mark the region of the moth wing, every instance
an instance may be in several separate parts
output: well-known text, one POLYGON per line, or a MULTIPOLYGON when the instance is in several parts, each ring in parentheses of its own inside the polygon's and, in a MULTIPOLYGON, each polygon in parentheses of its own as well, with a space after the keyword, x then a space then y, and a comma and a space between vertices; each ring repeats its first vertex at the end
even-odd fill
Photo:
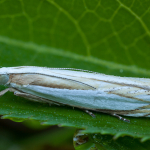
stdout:
POLYGON ((118 110, 123 111, 134 110, 140 108, 138 107, 142 107, 147 106, 147 102, 135 101, 135 99, 124 97, 114 94, 109 94, 103 91, 91 90, 77 90, 61 89, 57 89, 53 88, 45 87, 34 85, 29 85, 25 87, 26 86, 17 85, 17 89, 18 88, 23 92, 38 96, 39 97, 51 100, 55 102, 71 106, 85 109, 97 111, 101 111, 105 110, 114 111, 118 110))

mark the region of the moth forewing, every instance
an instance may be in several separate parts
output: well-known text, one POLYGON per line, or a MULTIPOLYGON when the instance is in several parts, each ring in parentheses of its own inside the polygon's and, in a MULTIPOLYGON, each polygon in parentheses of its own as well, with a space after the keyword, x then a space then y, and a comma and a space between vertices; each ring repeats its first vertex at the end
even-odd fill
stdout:
POLYGON ((98 73, 85 71, 85 70, 65 68, 50 68, 38 67, 22 66, 20 67, 8 67, 0 69, 0 83, 9 87, 8 89, 1 92, 1 96, 2 95, 9 90, 10 91, 14 92, 15 95, 24 97, 35 101, 52 103, 60 105, 67 105, 83 109, 90 114, 89 110, 102 112, 112 114, 118 117, 123 120, 123 118, 117 115, 118 114, 129 116, 133 116, 138 117, 145 116, 149 117, 150 115, 149 102, 150 104, 150 79, 138 78, 121 77, 106 75, 98 73))

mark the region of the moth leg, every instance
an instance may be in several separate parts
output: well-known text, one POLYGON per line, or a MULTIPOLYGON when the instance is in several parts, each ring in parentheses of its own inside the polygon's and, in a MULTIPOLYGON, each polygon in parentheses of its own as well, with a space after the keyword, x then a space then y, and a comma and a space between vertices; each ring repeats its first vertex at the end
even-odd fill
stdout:
POLYGON ((2 90, 4 91, 0 91, 0 96, 2 96, 3 95, 9 91, 10 91, 11 88, 7 88, 7 89, 2 90))
POLYGON ((36 96, 31 94, 25 93, 18 91, 14 91, 14 95, 22 97, 28 99, 32 101, 40 102, 52 104, 59 105, 61 105, 55 102, 53 102, 49 100, 36 96))
POLYGON ((84 110, 84 111, 94 118, 96 117, 93 113, 88 110, 84 110))
POLYGON ((116 114, 111 114, 111 115, 116 117, 120 119, 121 120, 126 121, 124 122, 129 122, 131 121, 127 119, 120 116, 116 114))

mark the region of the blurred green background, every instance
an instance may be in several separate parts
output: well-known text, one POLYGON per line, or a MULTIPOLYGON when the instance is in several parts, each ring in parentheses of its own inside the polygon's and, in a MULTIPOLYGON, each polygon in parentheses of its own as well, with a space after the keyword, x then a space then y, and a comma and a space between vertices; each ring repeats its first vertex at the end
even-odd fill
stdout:
MULTIPOLYGON (((150 77, 150 71, 149 67, 150 57, 150 0, 85 0, 0 0, 0 66, 4 67, 19 66, 41 66, 57 68, 76 68, 89 70, 112 75, 139 77, 150 77)), ((96 112, 97 120, 92 119, 82 111, 68 107, 62 107, 52 106, 50 110, 49 105, 31 102, 15 96, 10 92, 0 98, 0 114, 4 116, 0 121, 0 149, 7 150, 22 150, 26 149, 45 150, 49 149, 54 150, 73 150, 73 141, 72 141, 75 128, 87 128, 86 133, 91 133, 92 135, 88 134, 88 146, 85 144, 75 148, 83 150, 90 149, 133 149, 133 145, 138 146, 142 149, 147 149, 147 143, 141 143, 139 139, 133 138, 142 138, 142 142, 150 139, 150 119, 140 118, 129 118, 133 122, 127 125, 116 118, 96 112), (114 135, 121 138, 116 141, 112 139, 114 135), (125 146, 122 141, 125 143, 133 143, 125 146), (59 125, 64 127, 51 126, 49 125, 59 125), (96 136, 95 133, 99 133, 99 137, 96 136), (100 134, 111 134, 103 136, 100 134), (98 138, 91 138, 94 136, 98 138), (18 123, 23 121, 23 123, 18 123)), ((0 86, 0 90, 4 90, 5 86, 0 86)))

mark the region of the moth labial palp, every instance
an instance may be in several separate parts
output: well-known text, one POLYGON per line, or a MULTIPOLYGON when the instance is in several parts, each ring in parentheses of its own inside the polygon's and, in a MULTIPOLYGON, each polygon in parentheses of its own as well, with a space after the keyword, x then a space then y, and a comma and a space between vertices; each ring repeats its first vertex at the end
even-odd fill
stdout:
POLYGON ((126 116, 141 117, 150 117, 150 79, 143 78, 123 77, 114 76, 102 74, 84 70, 67 68, 49 68, 43 67, 23 66, 18 67, 6 67, 0 68, 0 84, 8 86, 8 88, 0 92, 0 97, 8 91, 14 92, 15 95, 23 97, 33 101, 42 102, 59 105, 66 105, 82 109, 93 117, 96 116, 91 112, 101 112, 109 114, 115 116, 124 121, 129 122, 129 120, 122 117, 120 115, 126 116))

